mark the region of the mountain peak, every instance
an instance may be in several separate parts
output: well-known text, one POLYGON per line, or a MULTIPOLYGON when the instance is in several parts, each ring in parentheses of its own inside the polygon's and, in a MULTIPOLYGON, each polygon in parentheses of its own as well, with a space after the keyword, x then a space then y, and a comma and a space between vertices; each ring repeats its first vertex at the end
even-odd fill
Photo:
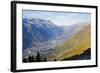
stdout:
POLYGON ((28 25, 31 26, 32 25, 36 27, 37 28, 44 28, 42 27, 51 28, 59 27, 57 25, 53 24, 53 22, 49 20, 45 19, 37 18, 23 18, 23 23, 24 25, 28 25))

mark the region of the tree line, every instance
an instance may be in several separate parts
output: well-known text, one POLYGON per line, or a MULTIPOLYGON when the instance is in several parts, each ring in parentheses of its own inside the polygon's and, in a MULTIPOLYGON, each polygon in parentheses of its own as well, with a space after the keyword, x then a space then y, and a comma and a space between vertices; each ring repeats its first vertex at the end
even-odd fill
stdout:
MULTIPOLYGON (((40 52, 39 53, 38 51, 36 56, 31 55, 33 56, 28 56, 28 58, 23 58, 23 62, 25 63, 26 62, 47 62, 49 60, 45 57, 43 57, 45 58, 41 57, 40 52)), ((56 59, 53 60, 56 61, 56 59)))
POLYGON ((28 58, 23 58, 23 62, 38 62, 47 61, 47 58, 45 56, 44 59, 42 59, 39 52, 38 51, 36 56, 31 55, 33 56, 28 56, 28 58))

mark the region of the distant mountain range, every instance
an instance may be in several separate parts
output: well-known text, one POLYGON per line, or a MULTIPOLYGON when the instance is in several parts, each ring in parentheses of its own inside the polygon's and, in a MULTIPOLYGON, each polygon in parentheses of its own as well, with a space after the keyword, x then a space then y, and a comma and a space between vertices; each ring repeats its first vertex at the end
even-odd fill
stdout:
POLYGON ((63 30, 58 26, 54 25, 50 20, 46 20, 37 18, 33 18, 29 19, 25 18, 23 20, 23 48, 25 49, 30 47, 35 46, 36 42, 44 42, 55 39, 57 37, 55 36, 59 36, 63 34, 63 30))
MULTIPOLYGON (((22 23, 23 21, 23 56, 26 57, 30 55, 34 55, 35 56, 38 51, 40 52, 42 56, 46 56, 47 57, 51 60, 51 58, 55 57, 56 58, 59 60, 66 58, 67 56, 65 58, 64 51, 65 51, 66 53, 67 49, 72 49, 68 47, 72 47, 76 44, 74 42, 73 45, 71 41, 78 43, 80 41, 78 40, 84 39, 90 39, 86 37, 86 38, 83 36, 87 36, 90 34, 82 34, 85 32, 86 29, 87 30, 90 32, 89 29, 91 28, 87 28, 87 29, 85 28, 88 27, 89 23, 83 23, 72 25, 66 26, 68 25, 64 26, 59 26, 55 25, 52 21, 44 19, 36 18, 23 18, 22 23), (82 31, 84 28, 85 30, 84 31, 82 31), (81 37, 82 35, 83 37, 83 38, 81 37), (56 56, 57 55, 59 56, 56 56)), ((85 49, 91 47, 89 46, 87 47, 85 47, 85 49)), ((89 43, 88 42, 89 40, 85 42, 89 43)), ((82 41, 79 43, 83 42, 85 41, 82 41)), ((79 45, 77 43, 77 46, 75 48, 79 45)), ((83 43, 81 46, 84 45, 83 43)), ((72 53, 71 55, 73 56, 72 53)))

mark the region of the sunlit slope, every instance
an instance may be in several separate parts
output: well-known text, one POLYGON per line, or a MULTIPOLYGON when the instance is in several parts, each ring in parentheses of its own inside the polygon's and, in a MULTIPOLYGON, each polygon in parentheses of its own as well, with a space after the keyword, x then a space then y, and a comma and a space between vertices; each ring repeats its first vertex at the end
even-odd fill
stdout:
POLYGON ((91 44, 90 46, 91 42, 90 40, 91 38, 91 34, 90 30, 91 32, 90 25, 84 25, 79 32, 73 35, 70 39, 66 41, 60 46, 59 45, 57 52, 58 50, 58 53, 56 57, 54 57, 58 60, 62 60, 62 59, 71 57, 75 55, 80 55, 81 54, 89 48, 91 48, 91 44))

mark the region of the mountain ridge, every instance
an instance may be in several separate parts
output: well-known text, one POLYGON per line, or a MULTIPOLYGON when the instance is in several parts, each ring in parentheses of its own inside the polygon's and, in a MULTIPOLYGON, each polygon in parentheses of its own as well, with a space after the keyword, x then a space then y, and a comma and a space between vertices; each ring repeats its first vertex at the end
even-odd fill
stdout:
MULTIPOLYGON (((80 31, 85 26, 83 22, 82 24, 84 25, 78 24, 77 24, 73 26, 74 25, 70 26, 58 26, 54 24, 53 23, 52 21, 43 19, 35 18, 30 19, 24 18, 23 21, 23 57, 26 57, 30 55, 34 55, 34 57, 37 53, 38 52, 39 52, 43 55, 41 56, 46 56, 46 57, 50 56, 48 54, 52 55, 54 57, 53 55, 56 55, 58 51, 59 54, 59 50, 61 53, 63 53, 61 49, 60 51, 58 48, 60 46, 66 41, 67 41, 80 31), (57 47, 55 46, 59 46, 57 47)), ((60 60, 60 57, 58 57, 58 60, 60 60)), ((89 23, 85 24, 88 25, 88 24, 89 23)))

